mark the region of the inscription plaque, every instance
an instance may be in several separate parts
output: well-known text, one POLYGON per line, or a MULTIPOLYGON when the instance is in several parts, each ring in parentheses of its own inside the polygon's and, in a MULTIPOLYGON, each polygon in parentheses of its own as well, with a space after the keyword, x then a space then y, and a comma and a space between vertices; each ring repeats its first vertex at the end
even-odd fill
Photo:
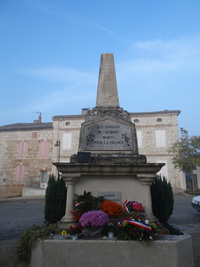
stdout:
POLYGON ((84 149, 85 151, 106 150, 133 150, 132 136, 131 131, 131 127, 128 125, 110 120, 106 120, 104 121, 103 121, 86 126, 84 132, 84 149))
POLYGON ((104 200, 110 200, 115 202, 119 204, 121 204, 121 192, 98 192, 98 196, 102 196, 106 199, 104 200))

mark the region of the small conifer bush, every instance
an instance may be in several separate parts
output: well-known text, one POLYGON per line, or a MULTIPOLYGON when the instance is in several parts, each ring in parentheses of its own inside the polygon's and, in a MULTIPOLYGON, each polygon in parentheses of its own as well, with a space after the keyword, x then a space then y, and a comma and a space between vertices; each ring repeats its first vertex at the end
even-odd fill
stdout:
POLYGON ((158 220, 163 223, 168 221, 173 211, 174 204, 174 200, 172 188, 170 182, 167 182, 167 181, 164 176, 162 180, 161 177, 157 177, 151 186, 152 208, 154 216, 157 217, 158 220))
POLYGON ((66 188, 64 180, 61 178, 56 179, 55 175, 50 175, 45 197, 45 206, 44 213, 45 221, 48 222, 55 223, 61 219, 65 214, 66 202, 66 188))

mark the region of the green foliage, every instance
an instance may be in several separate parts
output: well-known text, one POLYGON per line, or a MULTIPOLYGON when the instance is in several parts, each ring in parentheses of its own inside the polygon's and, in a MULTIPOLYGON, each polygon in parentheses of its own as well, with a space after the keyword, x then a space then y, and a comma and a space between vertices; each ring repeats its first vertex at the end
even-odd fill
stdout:
POLYGON ((173 153, 173 158, 172 160, 175 166, 184 172, 191 172, 191 170, 195 170, 196 166, 200 166, 200 136, 193 136, 189 137, 188 135, 188 131, 187 131, 182 128, 180 129, 181 133, 181 136, 180 141, 178 141, 170 148, 168 152, 173 153))
POLYGON ((88 211, 90 211, 98 209, 103 201, 104 201, 104 197, 96 197, 92 196, 91 192, 86 192, 85 190, 83 195, 79 195, 75 194, 74 199, 75 202, 79 202, 80 204, 78 208, 79 212, 83 213, 82 214, 88 211))
POLYGON ((45 206, 44 213, 45 221, 49 222, 54 223, 58 221, 65 215, 66 201, 66 189, 64 180, 61 178, 56 179, 54 175, 50 175, 45 197, 45 206))
POLYGON ((153 213, 155 217, 157 217, 160 222, 166 222, 170 217, 173 211, 174 201, 173 193, 172 189, 171 184, 166 181, 165 177, 164 176, 162 180, 161 177, 159 177, 155 179, 156 180, 152 183, 151 187, 152 207, 153 213))
POLYGON ((123 240, 132 240, 139 241, 148 246, 152 244, 153 239, 151 236, 151 232, 143 229, 139 227, 136 227, 130 224, 125 225, 127 226, 119 227, 117 230, 116 234, 118 238, 118 239, 123 240))
POLYGON ((30 262, 31 258, 31 252, 35 245, 38 238, 39 238, 42 240, 43 240, 51 235, 56 233, 56 229, 54 225, 53 226, 52 224, 45 227, 37 226, 34 225, 26 231, 24 232, 19 241, 18 247, 17 250, 17 264, 22 264, 26 266, 28 266, 30 262))

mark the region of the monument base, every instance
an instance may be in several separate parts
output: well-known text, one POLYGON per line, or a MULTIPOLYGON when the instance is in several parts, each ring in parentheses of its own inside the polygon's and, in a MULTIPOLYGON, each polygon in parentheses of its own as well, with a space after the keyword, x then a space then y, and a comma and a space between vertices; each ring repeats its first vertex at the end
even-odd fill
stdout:
POLYGON ((161 267, 193 267, 193 262, 192 245, 191 236, 187 235, 183 235, 181 236, 165 236, 165 240, 157 240, 153 242, 151 246, 146 246, 137 241, 127 241, 103 240, 66 240, 62 241, 58 240, 51 240, 39 241, 32 252, 32 255, 30 267, 57 267, 61 266, 80 267, 100 267, 104 266, 115 267, 124 267, 122 266, 131 267, 161 267))

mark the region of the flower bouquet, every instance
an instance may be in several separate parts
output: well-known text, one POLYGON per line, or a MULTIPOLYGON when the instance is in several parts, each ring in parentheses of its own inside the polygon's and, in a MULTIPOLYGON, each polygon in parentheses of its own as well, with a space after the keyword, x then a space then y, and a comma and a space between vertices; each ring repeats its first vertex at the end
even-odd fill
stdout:
POLYGON ((106 213, 109 217, 113 217, 115 218, 121 216, 123 212, 122 207, 117 203, 113 201, 108 200, 104 200, 101 204, 101 210, 106 213))
POLYGON ((141 203, 139 203, 135 201, 130 201, 126 200, 123 205, 124 208, 128 215, 132 216, 132 217, 136 218, 140 217, 141 213, 144 213, 144 209, 141 203))
POLYGON ((82 233, 82 228, 80 224, 74 226, 70 226, 69 231, 70 231, 70 235, 71 235, 73 240, 79 239, 78 238, 82 233))
POLYGON ((118 228, 118 236, 120 239, 127 240, 132 240, 145 241, 148 243, 154 239, 152 237, 153 233, 152 228, 144 213, 144 209, 141 203, 139 203, 135 201, 127 201, 126 199, 123 206, 125 210, 130 217, 131 218, 124 218, 122 222, 118 222, 117 224, 118 228))
POLYGON ((104 226, 109 222, 109 219, 107 214, 100 210, 96 210, 98 211, 91 211, 84 213, 81 217, 79 221, 80 225, 84 228, 83 233, 83 235, 89 237, 93 237, 97 235, 102 231, 104 226))
POLYGON ((95 210, 99 209, 101 203, 104 199, 104 197, 103 196, 97 197, 92 196, 91 192, 87 192, 85 190, 83 195, 81 195, 75 194, 74 197, 75 211, 71 211, 72 215, 73 215, 74 219, 79 220, 83 213, 93 210, 95 210))
POLYGON ((138 221, 134 219, 129 218, 125 218, 121 224, 119 221, 118 226, 118 237, 121 239, 126 240, 130 240, 145 241, 148 243, 152 241, 153 240, 152 233, 152 229, 150 225, 148 224, 147 223, 148 222, 147 219, 145 224, 145 222, 138 221))
POLYGON ((74 226, 70 226, 69 231, 70 231, 70 235, 76 235, 74 234, 79 235, 82 233, 82 228, 80 224, 74 226))

